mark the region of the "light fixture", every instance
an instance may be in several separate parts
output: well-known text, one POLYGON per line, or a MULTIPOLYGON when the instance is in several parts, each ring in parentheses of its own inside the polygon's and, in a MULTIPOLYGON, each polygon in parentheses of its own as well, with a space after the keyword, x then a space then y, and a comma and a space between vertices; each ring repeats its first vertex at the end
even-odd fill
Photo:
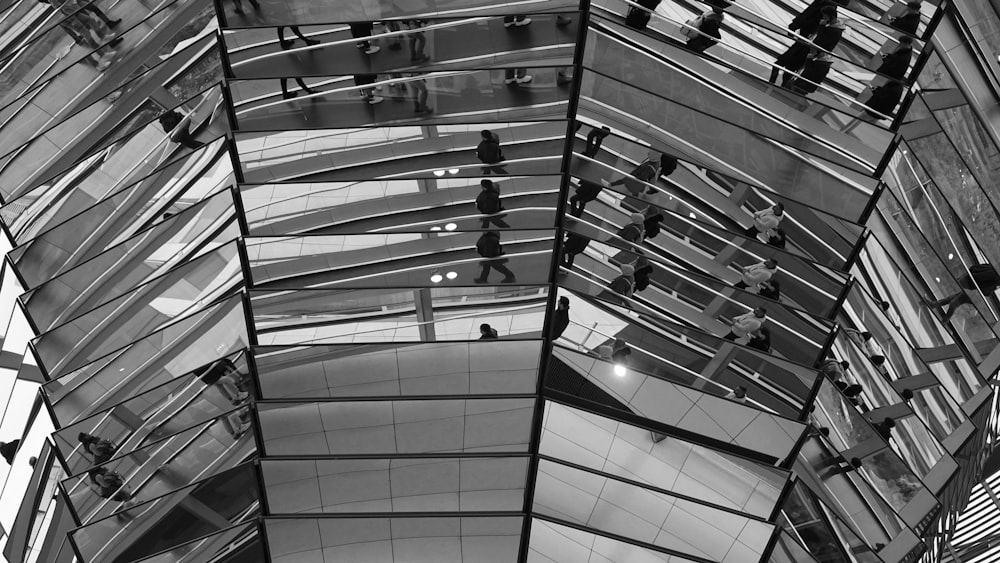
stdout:
POLYGON ((692 213, 689 214, 690 218, 695 219, 696 219, 696 214, 692 212, 692 213))
POLYGON ((625 366, 621 364, 614 364, 614 371, 615 375, 619 377, 623 377, 627 374, 627 370, 625 366))
POLYGON ((434 226, 429 230, 434 231, 440 231, 442 230, 440 226, 434 226))
POLYGON ((954 254, 953 253, 949 253, 948 258, 950 260, 954 258, 954 254))
POLYGON ((435 176, 440 177, 444 176, 447 173, 443 170, 435 170, 433 173, 435 176))
POLYGON ((458 277, 458 273, 454 271, 450 271, 446 273, 446 275, 447 279, 452 280, 456 279, 458 277))
POLYGON ((449 169, 448 172, 453 175, 457 175, 459 173, 460 169, 456 168, 452 168, 454 169, 449 169))
POLYGON ((438 271, 434 271, 430 277, 431 282, 437 284, 435 283, 440 283, 444 278, 438 271))
POLYGON ((453 223, 449 223, 444 226, 445 230, 449 231, 453 231, 457 228, 457 224, 453 223))

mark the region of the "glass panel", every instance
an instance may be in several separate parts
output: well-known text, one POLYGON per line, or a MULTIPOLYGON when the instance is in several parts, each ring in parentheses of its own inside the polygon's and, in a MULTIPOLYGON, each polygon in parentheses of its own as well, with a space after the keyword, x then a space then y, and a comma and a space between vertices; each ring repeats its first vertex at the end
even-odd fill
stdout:
POLYGON ((542 459, 538 465, 533 510, 545 515, 661 547, 717 561, 728 557, 733 560, 758 561, 772 533, 772 525, 668 495, 644 489, 627 483, 542 459))
POLYGON ((483 191, 480 178, 443 178, 427 179, 288 184, 242 185, 240 191, 251 236, 262 236, 312 233, 317 234, 377 232, 441 232, 447 225, 452 230, 465 231, 489 228, 538 229, 550 228, 554 225, 560 177, 505 177, 492 182, 500 191, 503 213, 488 218, 479 214, 475 201, 483 191))
POLYGON ((633 562, 652 563, 687 563, 693 560, 683 558, 677 555, 659 552, 649 547, 644 547, 603 536, 587 531, 537 518, 531 520, 530 545, 527 559, 528 563, 575 563, 583 561, 598 561, 612 563, 629 563, 633 562))
MULTIPOLYGON (((359 4, 351 0, 291 0, 293 1, 276 3, 273 10, 268 12, 268 21, 283 24, 311 24, 317 22, 358 21, 371 21, 386 18, 404 18, 408 16, 431 16, 438 15, 461 16, 504 15, 509 11, 509 7, 487 0, 422 0, 416 4, 401 2, 386 2, 382 1, 365 4, 359 4)), ((576 0, 542 0, 531 4, 531 8, 541 11, 576 9, 578 5, 576 0)), ((224 5, 226 22, 234 26, 242 26, 257 20, 247 13, 237 14, 234 6, 224 5)))
POLYGON ((251 561, 266 561, 261 540, 256 525, 247 526, 235 526, 221 532, 198 539, 171 549, 158 555, 143 559, 138 563, 181 563, 187 561, 211 560, 227 556, 232 553, 239 553, 238 557, 244 557, 251 561))
POLYGON ((37 337, 32 343, 40 362, 52 372, 75 369, 141 338, 178 319, 195 313, 205 305, 231 293, 234 288, 243 283, 241 265, 234 245, 228 245, 229 256, 208 255, 202 259, 190 262, 166 275, 102 305, 37 337), (208 260, 204 258, 222 258, 217 260, 208 260))
POLYGON ((772 512, 788 477, 784 471, 674 437, 661 439, 644 429, 557 403, 546 402, 539 453, 639 483, 766 519, 772 512))
POLYGON ((317 512, 326 513, 472 511, 520 511, 523 507, 528 457, 508 457, 504 458, 483 458, 389 459, 280 461, 264 460, 261 464, 268 502, 270 514, 317 512))
POLYGON ((525 452, 530 440, 532 415, 535 401, 531 399, 471 399, 465 400, 389 401, 304 403, 260 403, 258 407, 263 443, 267 455, 306 455, 489 452, 525 452))
POLYGON ((338 518, 290 519, 268 518, 264 520, 270 559, 275 563, 328 560, 374 563, 428 561, 443 563, 516 561, 523 522, 521 516, 495 517, 432 518, 338 518))
POLYGON ((88 561, 129 561, 146 557, 253 518, 258 510, 257 486, 253 464, 246 464, 165 496, 139 504, 117 515, 94 522, 72 532, 71 537, 81 555, 88 561), (202 512, 195 518, 185 504, 196 504, 202 512), (164 534, 162 526, 168 522, 173 533, 164 534), (127 534, 133 530, 138 533, 127 534), (155 523, 160 525, 149 528, 155 523))
POLYGON ((46 384, 45 389, 60 424, 65 426, 120 402, 225 355, 247 347, 248 339, 242 300, 238 295, 222 303, 209 307, 203 312, 176 323, 108 356, 46 384))
POLYGON ((53 438, 74 473, 82 471, 94 463, 98 463, 165 438, 215 419, 234 436, 246 428, 245 420, 238 420, 234 415, 246 417, 247 413, 245 407, 231 413, 234 401, 238 404, 246 400, 253 390, 245 355, 242 351, 235 355, 200 367, 192 373, 175 378, 141 393, 137 393, 121 403, 61 429, 53 438), (88 435, 111 442, 115 452, 95 448, 80 441, 81 435, 88 435), (208 373, 218 374, 213 368, 227 371, 214 383, 206 384, 208 373))
POLYGON ((255 348, 254 356, 263 399, 295 398, 335 398, 342 397, 485 394, 534 394, 537 387, 537 374, 541 351, 541 341, 480 341, 464 343, 450 343, 352 346, 342 345, 277 348, 255 348))
POLYGON ((253 291, 251 303, 260 345, 347 343, 407 341, 473 340, 483 337, 482 325, 487 324, 502 338, 536 339, 542 330, 549 286, 506 286, 444 287, 427 290, 401 289, 316 290, 268 293, 253 291))

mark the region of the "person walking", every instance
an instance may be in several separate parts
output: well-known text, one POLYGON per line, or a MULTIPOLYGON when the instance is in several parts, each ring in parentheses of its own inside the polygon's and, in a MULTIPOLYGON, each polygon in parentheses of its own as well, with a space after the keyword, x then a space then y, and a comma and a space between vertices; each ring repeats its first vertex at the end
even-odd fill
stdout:
POLYGON ((831 354, 819 365, 818 370, 821 375, 826 377, 835 382, 843 380, 850 365, 848 361, 839 361, 831 354))
POLYGON ((491 327, 491 325, 487 323, 482 323, 479 328, 480 334, 479 340, 486 340, 499 339, 499 336, 497 330, 491 327))
POLYGON ((796 32, 803 37, 809 37, 815 34, 819 27, 822 19, 822 8, 836 5, 830 0, 814 0, 805 9, 793 18, 787 27, 791 31, 796 32))
POLYGON ((637 6, 629 6, 625 19, 625 25, 634 29, 641 31, 645 29, 651 19, 651 14, 660 5, 661 0, 636 0, 637 6))
POLYGON ((645 191, 647 187, 647 182, 655 182, 659 172, 659 165, 661 153, 655 150, 651 150, 647 153, 647 157, 627 176, 613 182, 607 180, 602 178, 601 183, 606 187, 610 187, 618 185, 624 185, 630 194, 636 197, 645 191))
POLYGON ((504 24, 503 24, 505 28, 518 27, 523 27, 531 24, 532 22, 531 18, 526 16, 520 15, 522 16, 505 16, 504 19, 504 24))
POLYGON ((513 272, 505 265, 508 259, 502 257, 505 253, 500 242, 500 236, 498 232, 494 231, 489 231, 480 236, 476 244, 477 254, 486 259, 481 262, 481 273, 473 282, 483 284, 488 283, 488 278, 493 268, 505 276, 500 283, 516 283, 516 278, 513 272))
POLYGON ((640 292, 648 288, 651 282, 651 276, 654 271, 652 264, 646 257, 641 256, 634 262, 633 267, 635 268, 634 277, 634 292, 640 292))
MULTIPOLYGON (((277 26, 277 35, 281 49, 290 49, 295 42, 295 39, 286 39, 284 32, 286 26, 277 26)), ((304 36, 298 26, 292 25, 294 26, 288 26, 294 35, 303 41, 307 46, 316 45, 321 41, 304 36)))
POLYGON ((833 58, 828 52, 819 51, 809 58, 802 70, 799 77, 797 77, 787 86, 794 92, 801 95, 807 95, 815 92, 826 78, 832 68, 833 58))
POLYGON ((193 372, 196 378, 200 380, 206 387, 213 387, 228 401, 235 406, 248 400, 249 394, 239 389, 240 377, 238 369, 234 363, 227 358, 222 358, 193 372))
POLYGON ((832 5, 827 5, 821 9, 822 16, 820 24, 815 35, 812 39, 814 47, 823 51, 832 52, 840 42, 847 28, 846 22, 838 17, 838 12, 836 6, 832 5))
POLYGON ((354 81, 359 90, 361 95, 370 105, 374 105, 380 103, 385 99, 381 96, 377 95, 374 88, 369 85, 376 83, 377 78, 377 74, 358 74, 353 76, 354 81))
POLYGON ((757 285, 759 296, 776 301, 780 300, 780 282, 774 279, 770 279, 757 285))
POLYGON ((81 446, 81 452, 90 455, 94 465, 98 465, 107 462, 114 456, 117 451, 117 447, 109 440, 83 432, 78 433, 78 440, 81 446))
POLYGON ((895 81, 890 81, 872 89, 870 97, 865 104, 867 107, 865 111, 869 117, 882 120, 884 115, 891 119, 893 116, 893 111, 905 93, 905 87, 903 83, 895 81))
POLYGON ((776 229, 784 218, 784 207, 783 203, 779 202, 771 206, 762 210, 758 211, 753 214, 753 224, 745 230, 745 235, 749 237, 756 238, 760 233, 764 233, 772 229, 776 229))
POLYGON ((751 333, 747 346, 767 353, 771 352, 771 335, 769 327, 762 327, 755 333, 751 333))
POLYGON ((574 217, 581 217, 587 203, 591 202, 597 199, 604 187, 602 184, 583 179, 579 179, 579 183, 575 189, 574 194, 569 198, 570 210, 570 215, 574 217))
POLYGON ((896 425, 894 418, 890 417, 885 417, 881 422, 873 424, 874 428, 883 439, 887 441, 892 437, 892 431, 896 425))
POLYGON ((919 26, 921 19, 921 15, 920 11, 921 3, 919 0, 911 0, 906 3, 906 7, 900 15, 889 19, 889 25, 897 30, 914 35, 915 35, 919 26))
POLYGON ((776 84, 780 74, 781 76, 781 86, 786 88, 796 77, 793 73, 797 72, 806 64, 812 47, 805 41, 798 40, 785 51, 776 58, 768 80, 770 84, 776 84))
POLYGON ((907 73, 913 52, 913 40, 908 36, 901 36, 898 40, 898 45, 893 52, 882 55, 882 62, 875 72, 893 79, 902 81, 907 73))
POLYGON ((765 234, 767 239, 766 243, 771 246, 781 249, 786 248, 786 232, 780 227, 768 230, 765 234))
POLYGON ((733 286, 739 289, 745 289, 771 280, 777 272, 778 268, 777 261, 773 258, 769 258, 764 261, 741 268, 740 273, 741 279, 733 286))
POLYGON ((757 307, 752 311, 733 318, 730 330, 723 338, 730 341, 734 341, 738 338, 749 338, 750 333, 755 333, 760 330, 766 318, 766 309, 763 307, 757 307))
POLYGON ((644 240, 650 240, 656 237, 660 232, 660 225, 664 220, 664 216, 657 207, 651 205, 643 212, 644 218, 643 224, 644 230, 644 240))
POLYGON ((572 268, 575 258, 579 254, 583 253, 591 241, 591 239, 582 235, 572 232, 568 232, 567 237, 563 245, 562 265, 568 269, 572 268))
POLYGON ((505 160, 500 144, 499 136, 495 133, 485 129, 481 131, 481 140, 476 149, 477 156, 482 163, 487 165, 482 168, 482 173, 487 175, 492 172, 498 174, 507 174, 505 167, 498 164, 505 160))
POLYGON ((723 398, 737 402, 741 404, 746 404, 748 400, 747 393, 747 387, 740 385, 730 392, 723 398))
MULTIPOLYGON (((243 9, 241 0, 233 0, 235 10, 234 10, 236 14, 244 14, 244 9, 243 9)), ((261 7, 258 0, 249 0, 251 5, 255 11, 260 11, 261 7)))
MULTIPOLYGON (((280 86, 283 99, 292 99, 297 97, 299 93, 298 91, 288 91, 288 78, 280 78, 280 86)), ((319 92, 311 88, 299 77, 293 77, 294 82, 295 81, 302 91, 308 94, 315 94, 319 92)))
POLYGON ((595 127, 587 134, 584 155, 591 158, 595 157, 598 153, 604 139, 611 134, 610 128, 606 126, 602 126, 599 128, 595 127))
POLYGON ((96 467, 88 471, 88 476, 91 490, 101 498, 117 501, 123 503, 120 509, 127 509, 137 503, 134 499, 133 495, 125 483, 124 477, 118 472, 109 470, 103 467, 96 467))
POLYGON ((718 8, 714 8, 713 11, 709 12, 697 18, 701 20, 695 28, 696 32, 691 33, 686 43, 687 48, 696 53, 703 53, 706 49, 711 47, 718 43, 721 39, 721 25, 724 19, 724 13, 718 8))
POLYGON ((563 334, 570 324, 569 311, 570 300, 565 296, 561 296, 558 300, 556 308, 553 314, 550 335, 552 340, 556 340, 563 334))
POLYGON ((420 77, 427 73, 410 73, 407 75, 415 79, 408 82, 414 91, 414 113, 419 114, 427 114, 433 112, 433 108, 427 105, 429 94, 425 79, 420 77))
POLYGON ((380 51, 380 47, 371 43, 367 38, 372 36, 374 26, 373 22, 359 22, 350 24, 351 35, 356 39, 361 39, 361 41, 356 42, 356 46, 366 54, 371 55, 380 51))
POLYGON ((192 150, 196 150, 203 147, 204 143, 195 139, 190 130, 190 126, 192 118, 192 113, 183 114, 175 110, 168 110, 159 116, 158 121, 163 129, 168 135, 170 140, 192 150))
POLYGON ((637 245, 641 244, 643 241, 645 216, 641 213, 632 213, 630 216, 630 222, 623 226, 615 235, 630 243, 637 245))
MULTIPOLYGON (((629 264, 624 264, 620 266, 620 274, 609 282, 608 286, 611 291, 623 297, 628 298, 632 297, 634 292, 635 282, 634 275, 635 271, 633 266, 629 264)), ((624 299, 620 303, 625 304, 624 299)))
POLYGON ((972 300, 967 291, 980 291, 985 295, 989 295, 995 292, 1000 285, 1000 273, 990 264, 981 263, 970 266, 968 272, 956 281, 962 290, 938 300, 925 299, 926 306, 933 308, 947 307, 942 320, 947 323, 962 304, 972 304, 972 300))
POLYGON ((501 200, 499 187, 493 182, 484 178, 481 182, 481 191, 477 197, 475 202, 477 210, 483 215, 481 228, 486 229, 491 223, 500 228, 510 228, 509 224, 502 220, 502 216, 495 216, 504 210, 501 200))
POLYGON ((429 60, 430 58, 424 51, 427 41, 425 33, 422 29, 427 25, 427 21, 420 19, 413 19, 405 22, 409 31, 407 35, 410 53, 410 62, 419 63, 429 60))

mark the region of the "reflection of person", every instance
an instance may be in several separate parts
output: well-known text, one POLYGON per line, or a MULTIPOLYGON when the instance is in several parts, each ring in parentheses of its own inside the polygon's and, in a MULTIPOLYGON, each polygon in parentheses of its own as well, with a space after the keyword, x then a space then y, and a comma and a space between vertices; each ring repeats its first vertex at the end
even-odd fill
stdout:
POLYGON ((769 258, 761 262, 741 268, 741 279, 733 286, 740 289, 754 286, 769 281, 777 273, 777 263, 775 259, 769 258))
POLYGON ((651 12, 655 11, 656 7, 660 4, 661 0, 635 0, 639 6, 630 6, 625 19, 625 25, 637 30, 644 30, 648 24, 651 18, 651 12))
POLYGON ((858 331, 851 329, 846 329, 849 334, 856 334, 860 337, 862 346, 866 354, 869 358, 877 367, 881 367, 884 363, 886 359, 882 348, 878 342, 869 331, 858 331))
POLYGON ((174 110, 169 110, 160 115, 158 120, 165 133, 168 133, 170 140, 183 146, 195 150, 201 148, 204 144, 194 138, 190 131, 190 125, 192 118, 191 112, 186 115, 174 110))
POLYGON ((771 299, 777 301, 780 299, 780 283, 778 280, 770 279, 757 285, 758 291, 758 295, 764 298, 771 299))
POLYGON ((237 405, 247 400, 249 394, 240 390, 238 386, 239 382, 239 371, 233 362, 227 358, 223 358, 193 372, 197 378, 208 387, 214 387, 226 399, 233 405, 237 405))
POLYGON ((645 216, 639 212, 630 214, 630 222, 617 231, 616 235, 626 241, 637 245, 643 243, 645 216))
POLYGON ((234 412, 229 413, 220 417, 222 424, 233 440, 237 440, 250 428, 250 411, 248 407, 244 407, 234 412))
POLYGON ((718 43, 721 39, 721 27, 724 17, 723 12, 718 8, 713 8, 713 11, 707 13, 700 17, 701 21, 697 28, 697 33, 693 33, 686 43, 687 48, 697 53, 701 53, 718 43))
POLYGON ((896 426, 894 418, 890 417, 885 417, 882 421, 873 425, 874 429, 887 441, 891 438, 893 428, 896 426))
POLYGON ((812 39, 812 43, 818 48, 828 52, 832 52, 840 42, 847 27, 845 21, 839 18, 836 6, 829 5, 822 8, 821 12, 822 16, 820 24, 815 35, 812 39))
POLYGON ((125 483, 124 478, 120 473, 109 470, 103 467, 97 467, 88 471, 88 476, 90 483, 90 487, 96 494, 102 498, 116 501, 123 502, 122 508, 125 509, 137 503, 132 494, 125 483))
MULTIPOLYGON (((280 85, 283 99, 291 99, 298 96, 298 92, 289 92, 287 83, 288 78, 280 78, 280 85)), ((314 94, 318 92, 311 88, 299 77, 293 77, 294 81, 298 84, 302 91, 306 92, 308 94, 314 94)))
POLYGON ((862 467, 862 459, 855 457, 853 457, 848 460, 839 455, 828 459, 823 462, 823 465, 830 467, 826 474, 827 478, 835 475, 844 474, 854 471, 862 467))
POLYGON ((606 126, 602 126, 599 128, 595 127, 591 129, 586 138, 586 146, 583 154, 588 157, 594 158, 599 151, 604 139, 611 134, 610 128, 606 126))
POLYGON ((572 268, 575 256, 583 252, 587 247, 591 241, 591 239, 582 235, 573 232, 569 232, 563 246, 562 264, 568 269, 572 268))
POLYGON ((747 387, 740 385, 733 390, 724 397, 725 398, 742 404, 746 404, 748 400, 747 393, 747 387))
POLYGON ((784 208, 783 203, 779 202, 771 206, 753 214, 753 224, 744 231, 747 237, 755 237, 772 229, 776 229, 784 218, 783 212, 784 208))
POLYGON ((865 102, 867 115, 876 119, 883 119, 882 115, 892 117, 894 108, 899 103, 905 92, 905 87, 903 83, 894 81, 889 81, 882 85, 872 89, 870 98, 865 102))
POLYGON ((354 82, 359 88, 361 95, 369 104, 374 105, 380 103, 385 99, 382 96, 376 95, 374 88, 368 85, 375 83, 378 75, 374 74, 360 74, 353 76, 354 82))
POLYGON ((601 183, 606 187, 610 187, 618 185, 624 185, 632 196, 638 196, 647 188, 646 184, 655 182, 659 174, 659 165, 662 154, 655 150, 651 150, 647 153, 647 157, 627 176, 613 182, 611 182, 606 179, 601 179, 601 183))
POLYGON ((82 450, 91 456, 94 464, 97 465, 106 462, 112 458, 117 451, 117 447, 109 440, 83 432, 78 433, 78 441, 80 442, 82 450))
POLYGON ((484 323, 479 326, 480 334, 480 340, 495 339, 499 338, 497 330, 493 328, 488 323, 484 323))
POLYGON ((425 54, 424 50, 427 40, 424 32, 420 29, 426 25, 426 20, 409 20, 406 22, 410 32, 407 36, 410 49, 410 61, 419 63, 429 60, 430 57, 425 54))
POLYGON ((898 47, 890 53, 882 55, 882 62, 875 72, 897 80, 903 80, 909 68, 909 64, 913 53, 913 40, 908 36, 903 36, 898 39, 898 47))
POLYGON ((414 113, 419 114, 428 114, 434 110, 427 103, 429 92, 424 78, 418 78, 424 73, 410 73, 409 76, 416 78, 408 82, 414 91, 414 113))
POLYGON ((570 323, 569 312, 569 299, 565 296, 561 296, 558 301, 556 308, 553 314, 551 329, 551 339, 554 340, 558 339, 568 327, 570 323))
POLYGON ((630 264, 624 264, 620 266, 620 274, 610 281, 608 286, 611 291, 626 298, 632 297, 635 285, 635 277, 634 279, 635 268, 630 264))
MULTIPOLYGON (((282 49, 288 49, 294 44, 295 40, 294 38, 290 39, 286 39, 284 35, 285 26, 277 26, 277 35, 279 40, 279 44, 282 49)), ((315 45, 321 42, 318 40, 307 37, 302 34, 298 26, 292 25, 294 26, 289 26, 293 34, 304 41, 308 45, 315 45)))
POLYGON ((481 182, 481 192, 477 197, 475 202, 477 210, 484 215, 482 222, 481 228, 487 229, 491 223, 500 228, 509 228, 509 224, 502 220, 502 216, 495 216, 504 210, 501 201, 499 187, 493 182, 484 178, 481 182))
POLYGON ((10 442, 4 442, 0 441, 0 453, 9 465, 12 465, 14 457, 19 447, 20 441, 18 438, 10 442))
POLYGON ((585 208, 586 204, 597 199, 604 186, 588 180, 580 179, 574 193, 569 199, 570 207, 570 215, 574 217, 581 217, 585 208))
POLYGON ((839 361, 830 354, 819 366, 819 373, 824 376, 835 382, 840 381, 844 379, 846 370, 849 369, 849 362, 845 361, 839 361))
POLYGON ((769 230, 765 233, 767 238, 767 244, 780 249, 784 249, 786 245, 786 233, 782 228, 778 227, 778 228, 769 230))
POLYGON ((477 156, 482 163, 489 165, 482 168, 482 174, 489 174, 492 172, 498 174, 507 174, 506 168, 498 164, 505 160, 500 144, 499 136, 495 133, 485 129, 480 132, 482 138, 476 149, 477 156))
POLYGON ((827 6, 832 6, 835 4, 829 0, 813 0, 813 2, 792 19, 788 26, 789 31, 797 31, 802 37, 809 37, 816 33, 822 18, 822 9, 827 6))
POLYGON ((775 84, 781 74, 781 86, 785 87, 795 79, 793 72, 797 72, 806 64, 809 55, 811 51, 811 47, 804 41, 797 41, 779 55, 776 58, 768 80, 770 84, 775 84))
POLYGON ((920 0, 911 0, 906 3, 906 7, 900 15, 889 19, 889 25, 897 30, 912 34, 916 34, 920 21, 921 16, 920 9, 921 4, 920 0))
POLYGON ((765 352, 770 352, 771 348, 771 342, 770 329, 767 327, 762 327, 757 332, 750 335, 750 339, 747 346, 765 352))
POLYGON ((935 301, 928 300, 927 307, 938 308, 947 305, 948 309, 944 313, 942 320, 947 323, 959 307, 964 304, 971 304, 972 300, 966 290, 979 290, 988 295, 996 291, 1000 284, 1000 275, 991 264, 974 264, 969 269, 968 273, 959 278, 958 284, 963 290, 935 301))
POLYGON ((357 42, 356 46, 367 54, 371 55, 380 51, 380 47, 374 45, 366 38, 371 36, 374 27, 373 22, 359 22, 350 24, 350 29, 352 37, 363 40, 357 42))
POLYGON ((739 338, 747 337, 751 333, 757 332, 762 326, 766 318, 766 309, 763 307, 757 307, 752 311, 733 318, 732 324, 730 330, 724 337, 727 340, 733 341, 739 338))
POLYGON ((664 220, 664 216, 657 207, 650 205, 643 212, 645 218, 643 223, 644 233, 644 240, 649 240, 657 236, 660 232, 660 223, 664 220))
POLYGON ((487 283, 490 273, 494 268, 505 276, 500 283, 516 283, 516 278, 513 272, 506 267, 507 259, 502 257, 505 253, 500 242, 500 235, 495 231, 488 231, 482 235, 477 242, 476 247, 478 254, 487 260, 480 261, 482 269, 479 277, 475 279, 475 283, 487 283))
MULTIPOLYGON (((233 0, 235 8, 235 13, 240 14, 244 13, 241 0, 233 0)), ((248 0, 255 11, 260 11, 261 7, 258 0, 248 0)))
POLYGON ((827 52, 818 52, 807 61, 799 76, 792 81, 788 86, 793 92, 802 95, 807 95, 815 92, 826 78, 832 68, 833 58, 827 52))

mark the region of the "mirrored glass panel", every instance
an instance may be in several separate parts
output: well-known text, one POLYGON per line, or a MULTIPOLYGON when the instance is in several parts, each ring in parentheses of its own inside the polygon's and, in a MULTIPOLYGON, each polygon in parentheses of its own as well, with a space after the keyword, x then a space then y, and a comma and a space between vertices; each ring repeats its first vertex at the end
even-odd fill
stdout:
POLYGON ((157 555, 141 560, 141 563, 181 563, 185 561, 210 560, 221 557, 246 558, 252 561, 262 561, 266 558, 257 525, 234 526, 234 527, 172 548, 157 555))
POLYGON ((257 404, 265 453, 270 456, 299 455, 450 453, 467 452, 525 452, 530 440, 532 415, 535 401, 531 399, 455 399, 451 400, 297 403, 262 402, 257 404))
POLYGON ((270 514, 318 512, 329 513, 394 512, 520 511, 523 507, 528 458, 524 457, 478 458, 430 458, 336 460, 263 460, 261 466, 270 514))
POLYGON ((358 346, 340 345, 254 348, 254 357, 262 399, 363 397, 380 396, 518 394, 531 394, 535 392, 542 342, 527 340, 487 341, 395 345, 391 344, 358 346))
POLYGON ((684 558, 673 553, 656 551, 655 546, 642 546, 600 535, 594 532, 538 518, 531 518, 530 544, 527 561, 531 563, 570 563, 578 561, 605 561, 613 563, 625 563, 631 561, 640 561, 654 563, 686 563, 696 560, 684 558))

